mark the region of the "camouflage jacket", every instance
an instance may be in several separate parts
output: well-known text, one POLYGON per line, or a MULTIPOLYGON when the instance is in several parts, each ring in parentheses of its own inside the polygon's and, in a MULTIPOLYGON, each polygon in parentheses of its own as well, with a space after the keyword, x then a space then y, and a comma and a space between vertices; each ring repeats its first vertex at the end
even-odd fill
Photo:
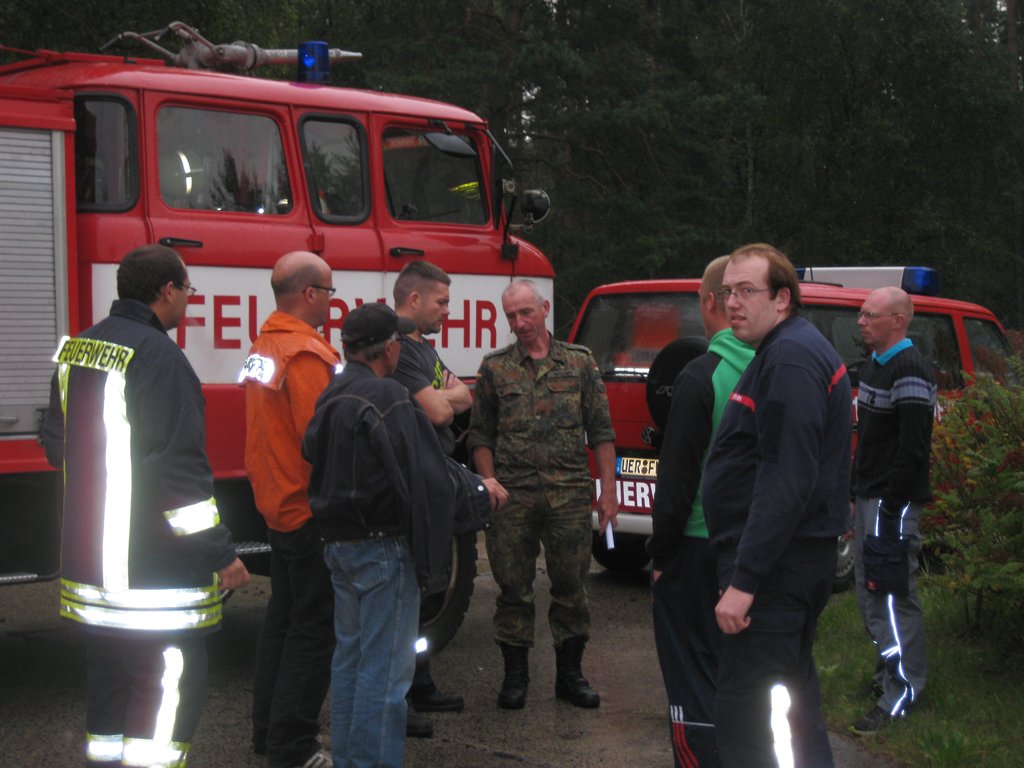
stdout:
POLYGON ((490 448, 494 454, 496 476, 506 487, 541 486, 550 491, 561 489, 577 491, 591 487, 586 446, 614 440, 605 387, 592 354, 587 348, 552 339, 548 357, 535 362, 519 342, 487 355, 482 362, 475 390, 468 444, 470 450, 480 447, 490 448))

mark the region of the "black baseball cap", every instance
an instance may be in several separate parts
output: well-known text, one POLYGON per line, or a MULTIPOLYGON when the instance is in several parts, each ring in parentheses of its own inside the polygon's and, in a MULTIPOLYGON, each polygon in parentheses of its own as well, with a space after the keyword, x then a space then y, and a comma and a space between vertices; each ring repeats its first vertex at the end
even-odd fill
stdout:
POLYGON ((342 341, 347 348, 355 350, 362 349, 387 340, 395 333, 406 334, 412 333, 416 327, 411 318, 401 317, 385 304, 375 302, 362 305, 349 313, 343 322, 342 341))

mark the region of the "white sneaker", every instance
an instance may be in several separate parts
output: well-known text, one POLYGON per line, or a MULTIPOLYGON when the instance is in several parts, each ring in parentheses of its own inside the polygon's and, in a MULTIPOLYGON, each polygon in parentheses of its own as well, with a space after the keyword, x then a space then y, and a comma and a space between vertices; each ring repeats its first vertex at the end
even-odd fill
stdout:
POLYGON ((310 757, 302 766, 296 768, 333 768, 333 761, 330 753, 324 750, 319 750, 310 757))

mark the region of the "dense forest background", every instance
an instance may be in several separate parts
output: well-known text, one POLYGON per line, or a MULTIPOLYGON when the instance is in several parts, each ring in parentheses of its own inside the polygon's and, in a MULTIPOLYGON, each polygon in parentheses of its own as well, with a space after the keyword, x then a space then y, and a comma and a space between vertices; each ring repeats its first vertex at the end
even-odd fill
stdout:
POLYGON ((976 301, 992 307, 1009 326, 1024 327, 1024 121, 1018 36, 1022 18, 1017 0, 470 0, 143 0, 129 4, 95 0, 35 4, 0 0, 0 44, 16 48, 94 51, 121 31, 146 32, 181 19, 216 43, 244 39, 264 47, 289 47, 311 38, 363 53, 364 59, 332 68, 333 84, 401 92, 453 102, 482 114, 514 160, 521 187, 544 187, 553 201, 552 214, 529 236, 549 255, 557 271, 557 318, 563 328, 588 289, 605 281, 650 277, 697 276, 709 259, 747 241, 764 240, 782 247, 796 264, 921 264, 940 269, 944 295, 976 301))

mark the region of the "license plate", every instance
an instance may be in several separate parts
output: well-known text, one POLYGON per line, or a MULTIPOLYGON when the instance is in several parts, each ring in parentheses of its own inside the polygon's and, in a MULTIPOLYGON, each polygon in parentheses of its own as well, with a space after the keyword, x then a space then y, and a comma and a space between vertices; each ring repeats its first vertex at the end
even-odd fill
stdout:
POLYGON ((658 459, 654 458, 626 457, 618 457, 617 461, 616 474, 621 477, 655 478, 657 474, 658 459))

